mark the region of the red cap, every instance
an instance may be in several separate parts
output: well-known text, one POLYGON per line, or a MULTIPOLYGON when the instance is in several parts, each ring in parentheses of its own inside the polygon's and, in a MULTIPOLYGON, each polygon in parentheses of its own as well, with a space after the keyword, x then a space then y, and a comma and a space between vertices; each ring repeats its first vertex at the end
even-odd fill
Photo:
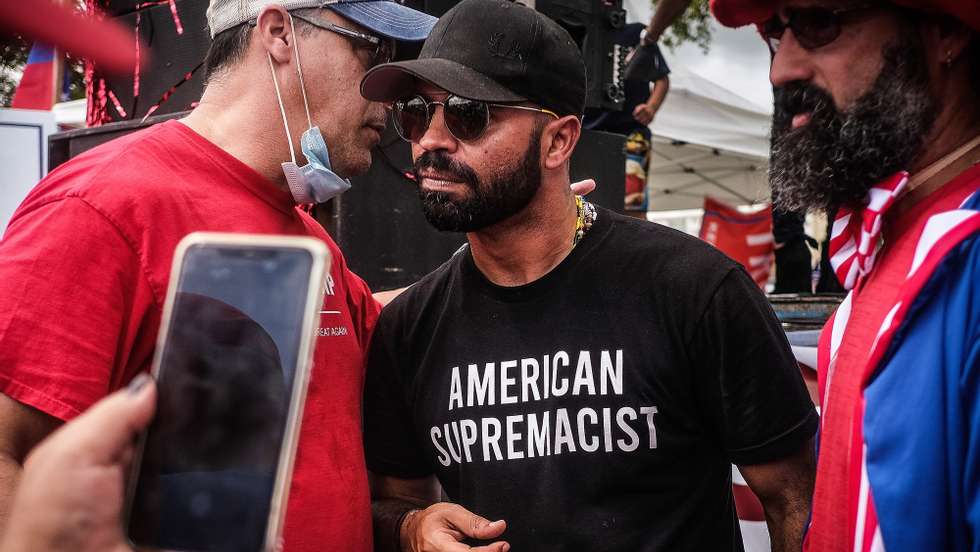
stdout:
MULTIPOLYGON (((720 23, 729 27, 738 27, 749 24, 757 24, 765 22, 772 16, 778 0, 710 0, 712 13, 720 23)), ((980 0, 892 0, 897 4, 924 11, 943 12, 955 17, 976 30, 980 31, 980 0)))
POLYGON ((10 32, 18 33, 28 38, 64 49, 78 56, 92 60, 107 70, 132 71, 136 62, 135 49, 135 39, 133 32, 112 21, 101 20, 78 13, 71 7, 75 2, 58 5, 49 0, 32 0, 28 8, 22 0, 0 0, 0 28, 10 32))

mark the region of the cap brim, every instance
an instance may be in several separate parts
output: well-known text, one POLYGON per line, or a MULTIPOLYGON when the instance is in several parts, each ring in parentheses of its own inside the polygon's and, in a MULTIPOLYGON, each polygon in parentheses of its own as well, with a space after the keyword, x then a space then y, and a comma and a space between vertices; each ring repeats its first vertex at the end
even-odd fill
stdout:
POLYGON ((425 40, 437 21, 437 18, 388 0, 373 0, 369 1, 344 1, 328 4, 324 6, 380 35, 397 40, 408 41, 420 41, 425 40))
POLYGON ((527 99, 509 90, 489 77, 471 68, 451 60, 435 58, 429 58, 383 64, 371 69, 365 76, 361 84, 361 95, 370 101, 389 102, 403 97, 414 91, 418 79, 425 81, 458 96, 470 99, 491 102, 508 103, 528 101, 527 99))

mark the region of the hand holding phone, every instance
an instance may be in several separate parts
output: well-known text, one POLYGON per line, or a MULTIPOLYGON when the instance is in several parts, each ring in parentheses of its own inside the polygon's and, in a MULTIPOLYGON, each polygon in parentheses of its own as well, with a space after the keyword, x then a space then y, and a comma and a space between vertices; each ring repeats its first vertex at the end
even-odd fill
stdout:
POLYGON ((127 528, 130 539, 136 546, 193 551, 271 551, 280 533, 311 362, 313 331, 322 303, 328 252, 322 243, 311 238, 208 234, 191 234, 178 245, 153 368, 159 390, 158 413, 143 440, 134 471, 127 528))

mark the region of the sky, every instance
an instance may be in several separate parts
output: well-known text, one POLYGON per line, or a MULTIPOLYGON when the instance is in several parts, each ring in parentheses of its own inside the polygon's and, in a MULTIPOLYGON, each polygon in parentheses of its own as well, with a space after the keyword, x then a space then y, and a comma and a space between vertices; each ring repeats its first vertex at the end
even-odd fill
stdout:
MULTIPOLYGON (((765 109, 771 110, 772 104, 771 88, 768 80, 769 58, 768 48, 752 26, 747 26, 737 29, 724 28, 712 19, 711 24, 712 39, 707 55, 697 45, 686 43, 672 51, 666 48, 661 48, 671 69, 684 68, 729 89, 765 109)), ((645 0, 627 0, 623 3, 627 11, 629 21, 648 22, 649 8, 641 7, 645 0)))

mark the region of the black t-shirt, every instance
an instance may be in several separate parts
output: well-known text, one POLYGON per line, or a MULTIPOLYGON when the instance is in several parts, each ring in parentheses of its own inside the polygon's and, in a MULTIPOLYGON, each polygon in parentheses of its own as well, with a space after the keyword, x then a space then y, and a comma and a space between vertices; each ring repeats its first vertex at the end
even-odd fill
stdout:
MULTIPOLYGON (((647 101, 651 94, 650 83, 655 82, 669 75, 670 70, 656 43, 644 47, 648 51, 643 54, 650 66, 643 71, 645 78, 632 78, 624 80, 624 91, 625 99, 622 110, 617 111, 598 109, 587 109, 583 126, 588 129, 627 134, 638 128, 644 128, 633 116, 633 112, 637 106, 647 101)), ((631 61, 640 43, 640 36, 645 26, 642 22, 624 25, 617 33, 615 43, 630 50, 626 59, 631 61)))
POLYGON ((493 285, 477 270, 468 247, 401 295, 381 313, 369 354, 364 411, 367 464, 374 473, 404 478, 437 475, 449 499, 489 519, 505 519, 509 525, 504 535, 515 551, 711 551, 743 549, 731 492, 731 464, 770 462, 796 450, 816 432, 817 417, 785 337, 767 301, 742 268, 706 243, 671 229, 598 209, 598 220, 577 247, 550 273, 527 285, 509 288, 493 285))

